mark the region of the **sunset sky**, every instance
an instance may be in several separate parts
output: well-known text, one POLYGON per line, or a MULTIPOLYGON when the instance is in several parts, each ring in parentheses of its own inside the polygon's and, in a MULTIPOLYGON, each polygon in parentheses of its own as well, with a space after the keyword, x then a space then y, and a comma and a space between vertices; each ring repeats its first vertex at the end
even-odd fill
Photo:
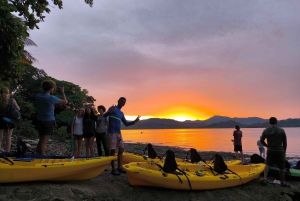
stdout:
POLYGON ((112 0, 95 0, 92 9, 82 0, 64 0, 63 9, 51 8, 51 13, 46 15, 45 21, 39 24, 40 29, 30 31, 30 38, 39 46, 25 48, 39 61, 32 65, 43 70, 50 76, 76 84, 87 90, 96 100, 96 105, 102 104, 107 107, 117 103, 118 98, 122 96, 127 97, 127 102, 123 110, 127 119, 140 114, 143 118, 156 117, 183 120, 207 119, 215 115, 234 117, 255 117, 268 118, 273 115, 279 119, 300 118, 300 1, 296 0, 287 1, 267 0, 263 1, 219 0, 153 0, 149 1, 133 0, 120 1, 112 0))

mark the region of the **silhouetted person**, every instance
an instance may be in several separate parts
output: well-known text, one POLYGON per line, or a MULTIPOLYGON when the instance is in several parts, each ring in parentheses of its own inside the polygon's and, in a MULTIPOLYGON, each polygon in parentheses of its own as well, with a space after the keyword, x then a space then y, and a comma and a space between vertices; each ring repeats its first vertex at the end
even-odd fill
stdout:
POLYGON ((235 129, 237 129, 233 132, 234 140, 234 150, 236 154, 236 159, 238 159, 238 152, 242 153, 241 154, 241 159, 243 164, 244 160, 242 148, 242 130, 241 132, 240 127, 239 125, 235 125, 235 129))
POLYGON ((285 182, 285 156, 287 145, 287 140, 285 130, 277 126, 277 119, 274 117, 270 117, 269 122, 270 126, 264 130, 260 139, 260 141, 263 145, 267 147, 267 152, 266 165, 264 171, 264 179, 261 184, 266 184, 268 172, 269 172, 269 166, 273 166, 275 163, 279 169, 279 173, 281 184, 284 187, 289 187, 290 185, 286 183, 285 182), (267 143, 266 144, 265 139, 267 139, 267 143))

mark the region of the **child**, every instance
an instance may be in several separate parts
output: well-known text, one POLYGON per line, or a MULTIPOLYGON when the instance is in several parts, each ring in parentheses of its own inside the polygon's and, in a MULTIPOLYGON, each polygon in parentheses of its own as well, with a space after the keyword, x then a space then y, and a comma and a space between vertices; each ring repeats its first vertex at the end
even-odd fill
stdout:
POLYGON ((257 144, 259 149, 260 155, 261 157, 265 158, 265 149, 263 145, 261 143, 259 139, 257 142, 257 144))
POLYGON ((244 158, 242 148, 242 130, 241 132, 240 127, 239 125, 235 125, 235 129, 233 133, 234 139, 234 150, 236 154, 236 159, 238 159, 238 152, 240 152, 241 156, 242 163, 244 163, 244 158))

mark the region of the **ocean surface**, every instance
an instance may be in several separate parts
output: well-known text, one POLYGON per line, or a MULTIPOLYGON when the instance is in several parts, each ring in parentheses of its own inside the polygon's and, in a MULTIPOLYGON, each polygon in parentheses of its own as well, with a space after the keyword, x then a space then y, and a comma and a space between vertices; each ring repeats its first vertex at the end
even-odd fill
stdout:
MULTIPOLYGON (((185 149, 196 148, 199 152, 204 151, 214 151, 233 152, 234 147, 232 141, 234 128, 205 128, 203 129, 153 129, 131 130, 122 130, 122 135, 125 142, 130 143, 151 143, 152 145, 171 146, 175 146, 185 149)), ((257 145, 257 141, 260 137, 264 128, 242 128, 241 130, 243 133, 242 143, 243 147, 243 153, 248 154, 259 153, 257 145)), ((286 155, 290 157, 300 156, 300 127, 284 128, 287 135, 287 151, 286 155)))

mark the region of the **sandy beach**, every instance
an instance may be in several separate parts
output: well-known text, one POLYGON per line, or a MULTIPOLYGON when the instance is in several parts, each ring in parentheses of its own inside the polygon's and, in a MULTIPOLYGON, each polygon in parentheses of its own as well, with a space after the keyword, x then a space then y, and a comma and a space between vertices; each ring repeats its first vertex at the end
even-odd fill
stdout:
MULTIPOLYGON (((230 188, 204 191, 193 191, 173 190, 160 188, 131 186, 128 182, 126 175, 114 176, 110 174, 111 168, 109 165, 108 171, 104 171, 101 175, 92 179, 83 181, 61 182, 33 182, 6 184, 0 184, 0 201, 16 201, 20 200, 33 201, 110 201, 119 201, 142 200, 148 201, 155 200, 165 200, 169 201, 174 200, 205 201, 222 200, 220 201, 239 200, 262 200, 283 201, 281 200, 293 201, 300 200, 300 181, 287 181, 291 184, 291 188, 282 187, 276 184, 272 183, 275 178, 271 176, 268 177, 270 183, 263 187, 260 183, 262 176, 244 185, 230 188)), ((53 142, 49 144, 48 154, 64 155, 69 153, 67 142, 53 142)), ((186 157, 186 151, 176 147, 154 146, 158 155, 163 155, 167 149, 173 150, 176 157, 186 157)), ((126 144, 125 151, 142 154, 146 144, 126 144)), ((200 155, 206 160, 211 158, 216 152, 200 152, 200 155)), ((234 159, 234 153, 218 152, 226 159, 234 159)), ((32 149, 35 149, 33 144, 32 149)))

